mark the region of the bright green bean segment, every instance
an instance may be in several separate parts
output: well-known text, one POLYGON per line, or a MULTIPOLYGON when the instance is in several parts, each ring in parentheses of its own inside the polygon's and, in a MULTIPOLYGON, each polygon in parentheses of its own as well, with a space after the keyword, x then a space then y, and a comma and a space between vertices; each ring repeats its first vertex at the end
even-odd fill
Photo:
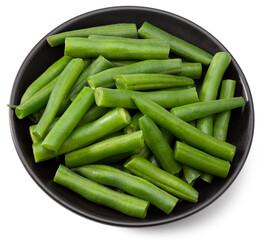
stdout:
POLYGON ((179 178, 155 166, 150 162, 144 158, 139 156, 135 155, 123 166, 136 175, 145 179, 151 182, 164 190, 177 197, 188 201, 196 203, 198 200, 198 193, 195 189, 179 178))
POLYGON ((113 24, 101 26, 92 27, 88 28, 69 31, 60 33, 50 36, 47 38, 47 42, 53 47, 59 45, 64 44, 65 40, 65 38, 70 37, 87 37, 90 35, 97 35, 114 36, 118 36, 132 38, 137 38, 137 29, 135 24, 127 23, 122 23, 118 24, 113 24))
POLYGON ((156 186, 150 182, 144 179, 125 172, 110 166, 104 165, 86 165, 84 166, 73 169, 73 171, 85 177, 101 184, 109 186, 118 188, 132 195, 140 198, 149 202, 155 206, 159 208, 168 214, 172 211, 178 201, 179 200, 156 186))
POLYGON ((102 185, 88 179, 77 174, 69 169, 63 165, 60 165, 56 173, 53 181, 73 191, 82 196, 88 200, 101 205, 114 209, 123 213, 129 216, 140 218, 145 218, 149 204, 147 201, 125 194, 112 190, 102 185))
POLYGON ((201 63, 197 63, 183 62, 182 65, 181 71, 177 75, 181 76, 185 76, 194 79, 200 79, 202 72, 202 65, 201 63))
POLYGON ((224 178, 226 177, 228 173, 230 168, 230 164, 229 162, 212 156, 202 151, 188 145, 178 141, 177 140, 174 151, 174 156, 176 160, 191 167, 202 171, 219 177, 224 178))
POLYGON ((190 78, 182 76, 178 76, 166 74, 130 74, 128 75, 119 75, 114 78, 115 80, 116 87, 119 89, 136 90, 147 90, 162 89, 174 87, 178 87, 191 85, 195 82, 190 78))
POLYGON ((212 57, 212 55, 201 49, 177 37, 172 35, 161 29, 155 26, 154 26, 147 22, 144 22, 140 29, 138 31, 138 35, 142 38, 144 38, 159 39, 167 41, 170 45, 170 50, 174 53, 190 61, 203 63, 201 64, 205 65, 209 65, 211 61, 212 57))
POLYGON ((108 139, 101 142, 96 143, 87 147, 76 150, 65 155, 65 165, 69 167, 76 167, 96 162, 100 160, 105 159, 109 157, 125 153, 130 152, 135 149, 140 148, 144 146, 144 142, 143 135, 142 131, 138 131, 132 133, 119 136, 108 139))

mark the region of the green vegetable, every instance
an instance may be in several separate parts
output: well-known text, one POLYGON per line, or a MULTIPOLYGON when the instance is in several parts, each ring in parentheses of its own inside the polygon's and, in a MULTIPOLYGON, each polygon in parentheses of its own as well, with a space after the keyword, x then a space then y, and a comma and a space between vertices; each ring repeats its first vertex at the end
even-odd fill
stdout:
POLYGON ((65 48, 64 53, 66 56, 86 58, 97 57, 100 55, 108 59, 115 59, 119 60, 134 59, 140 60, 155 59, 164 59, 168 58, 170 48, 169 44, 164 41, 159 40, 139 39, 134 39, 122 38, 118 37, 113 39, 108 37, 106 38, 100 38, 98 39, 88 38, 72 37, 65 39, 65 48))
POLYGON ((68 56, 64 56, 55 62, 37 78, 27 89, 22 96, 20 104, 22 104, 29 100, 32 96, 36 93, 60 74, 71 60, 72 58, 68 56))
POLYGON ((88 200, 98 204, 112 208, 125 214, 129 216, 140 218, 145 218, 149 204, 147 201, 125 194, 112 190, 102 185, 90 180, 75 173, 66 167, 62 165, 60 165, 56 173, 53 181, 73 191, 82 196, 88 200))
POLYGON ((189 184, 193 183, 197 178, 201 176, 201 172, 196 169, 190 167, 184 164, 183 165, 183 174, 185 181, 189 184))
POLYGON ((135 24, 129 23, 122 23, 120 24, 113 24, 88 28, 75 30, 64 32, 50 36, 47 38, 47 42, 53 47, 59 45, 64 44, 65 40, 65 38, 70 37, 87 37, 92 34, 95 35, 95 34, 109 36, 119 36, 131 38, 137 38, 137 29, 135 24))
MULTIPOLYGON (((206 73, 199 95, 200 101, 206 101, 215 100, 217 97, 218 92, 221 81, 224 74, 229 64, 230 64, 231 58, 229 54, 225 52, 219 52, 214 55, 214 56, 210 65, 206 73)), ((208 116, 206 117, 198 120, 197 123, 197 128, 206 133, 210 135, 212 135, 213 129, 213 116, 208 116)))
POLYGON ((46 132, 56 115, 62 103, 68 92, 78 77, 81 72, 83 68, 84 64, 82 59, 72 59, 60 75, 57 80, 54 86, 48 101, 47 105, 43 114, 34 131, 33 132, 34 135, 41 138, 46 132))
MULTIPOLYGON (((230 119, 231 111, 232 110, 228 110, 228 111, 223 112, 216 115, 216 118, 214 124, 213 136, 221 140, 226 141, 227 133, 230 119)), ((223 80, 222 83, 220 95, 220 99, 224 99, 231 98, 234 96, 236 85, 236 81, 232 80, 223 80)))
POLYGON ((103 107, 115 107, 120 106, 129 109, 137 109, 137 107, 131 98, 134 95, 141 96, 147 99, 153 100, 160 105, 166 108, 170 108, 195 102, 199 101, 196 89, 194 88, 187 89, 176 91, 161 91, 139 92, 131 90, 114 89, 102 88, 100 87, 95 90, 95 100, 97 105, 103 107))
POLYGON ((174 115, 153 101, 147 99, 137 95, 133 95, 132 99, 142 113, 148 115, 157 125, 166 129, 179 139, 185 142, 214 156, 227 160, 232 161, 236 151, 236 147, 226 142, 222 141, 202 132, 174 115))
POLYGON ((124 167, 134 174, 147 180, 151 182, 164 190, 177 197, 184 200, 195 203, 198 201, 198 193, 195 189, 190 186, 185 182, 179 178, 155 166, 147 160, 139 156, 135 155, 129 161, 124 164, 124 167))
POLYGON ((181 67, 182 63, 181 59, 167 59, 165 60, 146 60, 142 61, 132 64, 124 66, 112 68, 93 75, 88 77, 88 82, 91 88, 96 89, 94 88, 105 86, 112 86, 109 84, 116 85, 114 84, 114 80, 113 78, 118 75, 124 74, 145 73, 155 73, 174 74, 178 73, 181 71, 181 67))
POLYGON ((151 118, 146 115, 145 115, 139 119, 139 124, 140 128, 143 132, 144 139, 147 145, 150 149, 154 155, 160 166, 166 171, 172 174, 174 174, 178 173, 181 169, 181 165, 174 160, 174 153, 167 141, 165 140, 164 136, 157 126, 156 125, 151 118))
POLYGON ((139 118, 143 116, 143 114, 139 112, 135 114, 132 118, 132 120, 130 124, 123 129, 125 130, 123 130, 125 134, 134 132, 139 130, 140 128, 139 129, 139 124, 138 122, 139 118))
POLYGON ((69 167, 76 167, 96 162, 105 158, 125 153, 144 146, 144 142, 143 135, 142 131, 139 131, 119 136, 100 142, 94 144, 71 152, 65 155, 65 165, 69 167))
POLYGON ((166 74, 129 74, 125 75, 118 75, 114 78, 116 86, 119 89, 136 90, 144 90, 163 89, 167 88, 185 86, 192 85, 194 82, 191 78, 166 74))
POLYGON ((202 72, 202 65, 201 63, 197 63, 183 62, 182 65, 181 70, 177 75, 181 76, 185 76, 194 79, 200 79, 202 72))
POLYGON ((229 162, 212 156, 202 151, 188 145, 178 141, 177 140, 174 151, 174 156, 176 160, 191 167, 202 171, 219 177, 224 178, 226 177, 228 173, 230 168, 230 164, 229 162))
POLYGON ((57 152, 60 148, 64 142, 74 129, 80 120, 83 116, 88 110, 94 102, 94 93, 92 89, 85 86, 82 90, 60 118, 55 125, 47 135, 42 143, 42 147, 43 147, 47 150, 57 152))
POLYGON ((138 31, 138 35, 142 38, 155 39, 159 39, 167 41, 170 45, 170 51, 190 61, 203 63, 201 64, 205 65, 209 65, 212 59, 212 55, 201 49, 177 37, 172 35, 161 29, 155 26, 154 26, 147 22, 144 22, 140 29, 138 31))
POLYGON ((33 150, 35 162, 39 162, 47 160, 61 155, 68 152, 87 146, 108 135, 115 132, 120 130, 131 122, 131 118, 129 112, 121 108, 117 108, 110 111, 100 118, 75 129, 66 140, 61 147, 58 152, 52 152, 46 150, 41 146, 42 142, 39 142, 33 145, 33 150))
POLYGON ((187 122, 201 118, 217 113, 219 113, 236 108, 241 107, 245 105, 245 100, 241 97, 238 97, 234 98, 230 98, 217 100, 213 100, 205 102, 199 102, 173 108, 170 110, 174 115, 187 122))
POLYGON ((141 178, 117 169, 113 167, 104 165, 86 165, 84 166, 73 169, 73 171, 89 179, 99 183, 105 185, 118 188, 132 195, 140 198, 149 202, 155 206, 159 208, 168 214, 172 211, 178 201, 179 200, 146 180, 141 178))

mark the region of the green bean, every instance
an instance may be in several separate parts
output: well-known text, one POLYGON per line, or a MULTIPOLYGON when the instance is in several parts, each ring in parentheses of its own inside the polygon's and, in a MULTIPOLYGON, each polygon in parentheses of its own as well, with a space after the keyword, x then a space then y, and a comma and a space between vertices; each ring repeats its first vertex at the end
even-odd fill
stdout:
POLYGON ((29 100, 33 95, 46 85, 61 73, 67 65, 71 60, 72 58, 68 56, 64 56, 55 62, 47 69, 30 85, 22 96, 20 104, 22 104, 29 100))
POLYGON ((101 54, 104 58, 121 60, 132 59, 143 60, 152 59, 164 59, 168 58, 170 48, 169 44, 164 41, 160 40, 138 39, 116 38, 112 39, 112 38, 95 39, 91 38, 72 37, 65 39, 65 46, 64 55, 74 57, 89 58, 93 57, 97 57, 101 54))
POLYGON ((177 75, 181 76, 185 76, 194 79, 200 79, 202 72, 202 65, 201 63, 197 63, 183 62, 182 64, 181 71, 177 75))
POLYGON ((91 88, 95 89, 95 88, 103 86, 107 84, 113 84, 114 86, 114 82, 113 78, 118 75, 124 74, 143 73, 159 73, 172 74, 176 74, 181 71, 181 67, 182 63, 181 59, 168 59, 164 60, 146 60, 142 61, 132 64, 124 66, 112 68, 93 75, 88 77, 88 82, 91 88))
POLYGON ((134 132, 139 130, 140 128, 139 129, 139 124, 138 122, 139 118, 143 116, 143 114, 139 112, 135 114, 132 118, 132 120, 130 124, 124 128, 123 132, 126 134, 134 132))
POLYGON ((189 184, 193 183, 197 178, 201 176, 202 173, 196 169, 192 168, 191 167, 184 164, 183 165, 183 174, 185 181, 189 184))
POLYGON ((84 86, 88 86, 87 77, 107 69, 113 67, 112 62, 111 64, 108 60, 101 56, 100 56, 95 60, 94 60, 92 64, 85 69, 80 75, 75 84, 73 85, 71 93, 69 95, 70 100, 73 101, 74 99, 84 86))
POLYGON ((174 153, 170 146, 165 139, 163 134, 162 133, 156 125, 151 118, 146 115, 145 115, 139 119, 139 124, 140 128, 143 132, 143 134, 145 142, 150 149, 154 155, 160 166, 166 171, 172 174, 174 174, 178 173, 181 169, 181 165, 174 160, 174 153))
POLYGON ((214 156, 227 160, 232 161, 236 151, 236 147, 233 145, 215 138, 207 134, 206 134, 177 117, 153 101, 137 95, 134 95, 132 98, 135 103, 139 109, 142 113, 148 115, 158 126, 166 128, 170 132, 175 136, 181 140, 214 156))
POLYGON ((66 140, 61 147, 58 152, 52 152, 46 150, 41 146, 42 142, 39 142, 33 145, 33 150, 35 162, 41 162, 61 155, 68 152, 87 146, 108 135, 115 132, 120 130, 131 122, 131 118, 129 112, 121 108, 117 108, 110 111, 100 118, 75 129, 66 140))
POLYGON ((96 120, 101 117, 105 114, 110 110, 109 108, 101 107, 100 107, 95 104, 93 104, 93 105, 84 115, 77 125, 77 127, 79 127, 96 120))
POLYGON ((177 141, 175 147, 174 152, 174 156, 176 160, 191 167, 202 171, 218 177, 224 178, 226 177, 228 173, 230 168, 230 164, 229 162, 215 157, 195 148, 181 142, 177 141))
POLYGON ((100 142, 94 144, 71 152, 65 155, 65 165, 69 167, 76 167, 96 162, 105 158, 132 151, 133 150, 144 146, 144 142, 143 135, 142 131, 138 131, 131 133, 116 137, 100 142))
MULTIPOLYGON (((231 58, 229 54, 225 52, 219 52, 214 55, 214 56, 210 65, 206 73, 199 95, 200 101, 206 101, 215 100, 217 97, 218 92, 221 81, 224 74, 229 64, 230 64, 231 58)), ((206 133, 210 135, 212 135, 213 129, 213 116, 208 116, 206 117, 198 120, 197 123, 197 128, 206 133)))
POLYGON ((61 105, 69 90, 74 83, 78 77, 84 66, 83 60, 78 58, 76 59, 72 59, 60 75, 57 80, 54 86, 48 101, 47 105, 44 112, 33 133, 35 135, 38 137, 42 137, 45 133, 47 129, 51 124, 59 109, 61 105))
POLYGON ((115 68, 116 67, 124 66, 128 65, 138 62, 137 60, 111 60, 111 62, 115 68))
POLYGON ((211 183, 213 178, 213 176, 207 173, 203 173, 200 175, 200 179, 201 179, 206 182, 209 183, 211 183))
POLYGON ((114 78, 116 86, 119 89, 136 90, 147 90, 164 89, 172 87, 176 87, 187 86, 192 84, 195 82, 190 78, 182 76, 178 76, 166 74, 150 74, 144 73, 146 74, 136 74, 118 75, 114 78))
POLYGON ((54 182, 63 186, 73 191, 82 196, 88 200, 101 205, 106 206, 121 212, 129 216, 140 218, 145 218, 149 204, 147 201, 125 194, 112 190, 102 185, 88 179, 77 174, 69 169, 63 165, 60 165, 56 172, 55 176, 53 180, 54 182))
POLYGON ((241 107, 245 105, 245 100, 241 97, 237 97, 233 98, 229 98, 225 99, 213 100, 205 102, 199 102, 173 108, 170 110, 174 115, 187 122, 201 118, 217 113, 219 113, 236 108, 241 107))
POLYGON ((198 193, 195 189, 190 186, 185 182, 179 178, 155 166, 147 160, 139 156, 135 155, 129 161, 124 164, 124 167, 134 174, 147 180, 166 191, 175 196, 182 199, 195 203, 198 201, 198 193))
MULTIPOLYGON (((229 123, 230 119, 231 111, 232 110, 227 111, 217 114, 216 117, 214 124, 213 136, 221 140, 226 141, 228 128, 229 123)), ((220 99, 232 98, 234 96, 236 85, 236 81, 232 80, 223 80, 222 83, 220 95, 220 99)))
POLYGON ((161 29, 155 26, 154 26, 147 22, 144 22, 140 29, 138 31, 138 35, 142 38, 146 38, 151 39, 149 38, 159 39, 167 41, 170 45, 170 48, 171 52, 176 54, 190 61, 203 63, 201 64, 205 65, 209 65, 212 59, 212 55, 201 49, 177 37, 172 35, 161 29))
POLYGON ((16 115, 19 119, 23 119, 23 118, 32 114, 46 106, 47 103, 49 99, 51 93, 58 78, 57 76, 55 79, 54 79, 42 88, 32 96, 26 101, 16 107, 15 111, 16 115))
POLYGON ((100 87, 95 90, 95 100, 97 105, 103 107, 115 107, 120 106, 129 109, 137 109, 137 107, 131 98, 134 95, 141 96, 154 101, 160 105, 166 108, 170 108, 195 102, 199 101, 196 89, 194 88, 187 89, 176 91, 163 91, 139 92, 131 90, 114 89, 102 88, 100 87))
POLYGON ((135 24, 129 23, 122 23, 120 24, 114 24, 102 26, 93 27, 82 29, 75 30, 64 32, 50 36, 47 38, 47 42, 53 47, 59 45, 64 44, 65 38, 70 37, 87 37, 92 34, 94 35, 99 34, 99 35, 112 36, 119 36, 131 38, 137 38, 137 29, 135 24))
POLYGON ((82 90, 60 118, 58 121, 45 138, 42 143, 42 145, 46 150, 53 151, 57 152, 64 142, 74 129, 82 117, 85 113, 91 106, 94 102, 94 93, 92 89, 85 86, 82 90))
POLYGON ((178 201, 178 199, 169 194, 148 181, 139 177, 133 175, 122 171, 113 167, 105 165, 88 165, 77 168, 73 171, 91 180, 101 184, 109 186, 118 188, 132 195, 140 198, 149 202, 163 211, 168 214, 173 210, 178 201))

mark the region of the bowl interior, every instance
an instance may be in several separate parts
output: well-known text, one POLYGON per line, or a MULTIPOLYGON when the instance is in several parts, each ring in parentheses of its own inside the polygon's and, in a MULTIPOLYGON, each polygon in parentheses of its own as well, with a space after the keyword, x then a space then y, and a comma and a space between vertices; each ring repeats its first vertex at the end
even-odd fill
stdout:
MULTIPOLYGON (((199 204, 179 203, 170 215, 166 215, 161 211, 151 206, 148 212, 146 219, 142 220, 129 217, 108 208, 94 204, 88 201, 67 189, 56 184, 52 180, 59 164, 61 160, 52 160, 37 164, 35 164, 32 152, 31 141, 28 131, 31 122, 27 119, 19 120, 15 115, 13 110, 10 110, 10 125, 14 143, 19 156, 25 168, 38 185, 50 196, 55 200, 67 208, 85 217, 98 221, 115 225, 132 226, 142 226, 159 224, 177 220, 190 215, 202 209, 211 203, 221 195, 230 185, 234 180, 240 171, 247 157, 253 136, 254 124, 254 112, 251 94, 246 80, 240 68, 232 56, 232 61, 225 74, 224 79, 233 79, 237 81, 236 96, 243 96, 246 102, 245 107, 238 109, 232 111, 227 141, 237 146, 237 152, 231 167, 228 177, 225 179, 214 178, 212 183, 208 184, 202 181, 197 181, 194 186, 199 192, 199 204)), ((63 46, 51 48, 46 41, 47 36, 64 31, 116 23, 136 23, 139 28, 145 20, 205 50, 214 55, 218 51, 228 51, 221 43, 205 30, 193 23, 179 16, 166 12, 154 9, 138 7, 117 7, 112 8, 102 9, 84 14, 70 20, 64 23, 45 36, 32 50, 26 58, 19 71, 13 86, 10 102, 10 104, 18 104, 22 95, 31 82, 32 82, 48 67, 56 60, 63 55, 63 46)), ((201 80, 196 80, 198 87, 200 87, 206 69, 204 69, 204 73, 201 80)))

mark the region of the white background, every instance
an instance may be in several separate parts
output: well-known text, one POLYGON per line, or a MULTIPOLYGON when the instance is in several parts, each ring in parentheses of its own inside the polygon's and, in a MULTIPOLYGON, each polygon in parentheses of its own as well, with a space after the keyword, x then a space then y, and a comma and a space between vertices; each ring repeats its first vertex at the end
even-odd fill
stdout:
POLYGON ((1 123, 0 138, 1 142, 0 201, 0 239, 87 239, 91 238, 126 239, 197 239, 242 239, 243 237, 257 239, 264 237, 264 188, 265 163, 264 154, 264 113, 265 72, 264 29, 265 18, 263 1, 234 1, 230 0, 214 1, 175 1, 171 0, 153 1, 146 0, 136 1, 117 0, 107 1, 100 0, 92 1, 57 1, 53 0, 37 1, 27 1, 1 1, 0 14, 0 72, 1 84, 0 103, 1 123), (84 218, 69 211, 54 201, 39 188, 25 170, 14 148, 9 128, 8 109, 6 105, 9 101, 12 85, 19 68, 24 59, 35 44, 52 29, 69 19, 86 12, 100 8, 120 5, 134 5, 151 7, 169 11, 193 21, 211 33, 230 51, 241 67, 248 81, 253 96, 255 108, 255 134, 251 150, 247 160, 239 176, 228 190, 216 201, 207 208, 196 214, 183 220, 160 226, 144 228, 135 228, 115 227, 98 223, 84 218))

